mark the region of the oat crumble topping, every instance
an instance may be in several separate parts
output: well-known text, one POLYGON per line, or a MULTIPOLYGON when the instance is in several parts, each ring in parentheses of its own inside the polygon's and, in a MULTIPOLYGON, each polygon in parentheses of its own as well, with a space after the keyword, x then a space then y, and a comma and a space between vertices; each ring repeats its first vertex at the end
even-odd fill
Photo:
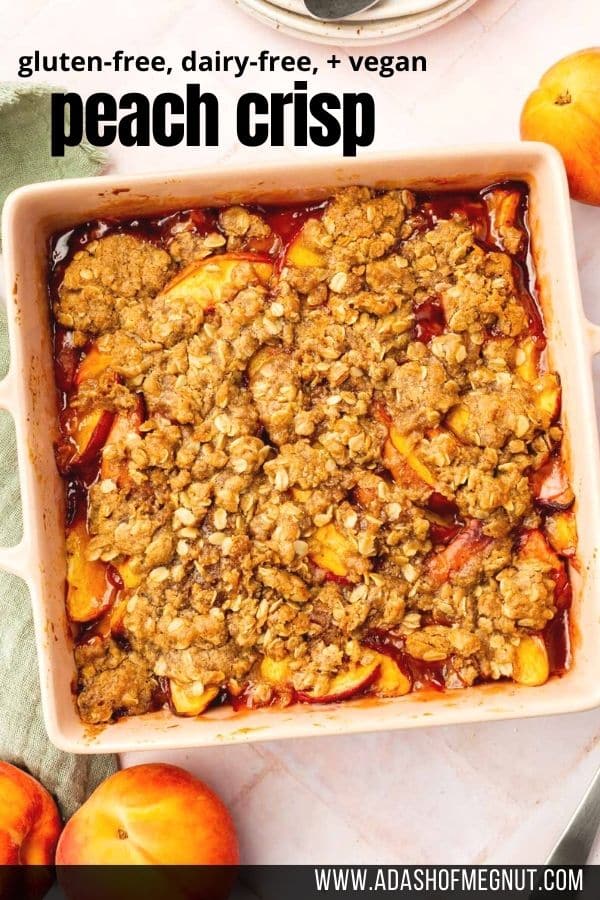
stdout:
POLYGON ((85 243, 65 260, 53 305, 57 331, 57 376, 63 399, 58 464, 69 484, 67 608, 76 633, 77 701, 82 720, 93 724, 148 711, 169 702, 176 713, 192 716, 225 699, 246 706, 344 699, 362 691, 392 697, 419 688, 459 688, 501 677, 538 685, 561 666, 552 657, 548 628, 565 616, 571 593, 564 559, 574 552, 573 498, 561 458, 559 377, 544 369, 544 336, 517 270, 527 246, 522 190, 508 185, 481 193, 489 234, 460 206, 444 215, 407 190, 343 189, 303 222, 292 242, 284 240, 267 212, 234 206, 211 215, 181 215, 159 236, 117 227, 85 243))

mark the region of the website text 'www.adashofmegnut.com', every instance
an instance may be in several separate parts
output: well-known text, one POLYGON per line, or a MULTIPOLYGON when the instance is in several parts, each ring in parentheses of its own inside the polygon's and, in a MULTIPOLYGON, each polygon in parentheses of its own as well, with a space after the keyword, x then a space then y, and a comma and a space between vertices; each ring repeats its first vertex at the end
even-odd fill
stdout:
POLYGON ((358 894, 372 892, 399 894, 423 893, 429 896, 433 894, 453 894, 457 896, 482 893, 504 895, 508 893, 526 896, 533 892, 578 894, 584 890, 584 870, 580 867, 321 867, 314 867, 315 888, 318 893, 333 894, 358 894))

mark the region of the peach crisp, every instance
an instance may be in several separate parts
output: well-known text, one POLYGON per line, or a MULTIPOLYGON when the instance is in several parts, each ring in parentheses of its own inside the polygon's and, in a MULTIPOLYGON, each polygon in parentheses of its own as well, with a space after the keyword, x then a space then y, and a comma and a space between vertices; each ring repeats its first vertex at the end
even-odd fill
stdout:
POLYGON ((392 698, 418 690, 457 689, 502 678, 537 686, 568 667, 570 585, 566 561, 577 550, 573 498, 562 452, 560 379, 547 365, 543 324, 532 281, 525 186, 509 183, 468 194, 414 194, 406 190, 342 189, 326 202, 286 209, 235 206, 180 212, 149 220, 87 223, 54 241, 52 296, 61 431, 56 455, 67 491, 67 608, 75 640, 77 706, 85 723, 102 723, 168 706, 178 715, 194 716, 227 701, 236 708, 337 701, 366 694, 392 698))

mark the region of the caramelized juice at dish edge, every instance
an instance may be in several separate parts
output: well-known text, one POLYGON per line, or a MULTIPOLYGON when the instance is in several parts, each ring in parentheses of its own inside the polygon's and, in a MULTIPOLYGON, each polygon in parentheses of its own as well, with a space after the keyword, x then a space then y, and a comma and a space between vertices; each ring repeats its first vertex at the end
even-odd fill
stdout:
MULTIPOLYGON (((428 230, 440 220, 459 214, 467 218, 473 229, 478 243, 486 250, 502 250, 493 233, 490 210, 485 197, 495 187, 520 194, 516 223, 526 237, 517 253, 513 255, 513 270, 520 297, 528 315, 531 334, 543 351, 546 342, 535 280, 528 223, 528 186, 520 182, 504 182, 476 191, 417 193, 415 215, 419 230, 428 230)), ((130 234, 164 246, 185 223, 191 223, 195 233, 201 236, 219 228, 217 209, 190 209, 154 217, 124 221, 108 219, 84 223, 53 238, 51 248, 50 294, 52 302, 57 294, 67 266, 75 254, 93 240, 115 233, 130 234)), ((267 245, 262 242, 248 248, 251 252, 270 255, 275 261, 276 270, 283 265, 287 249, 309 218, 318 218, 323 214, 327 201, 285 206, 247 206, 249 212, 259 213, 269 225, 274 235, 267 245)), ((398 636, 369 636, 373 648, 392 656, 412 681, 415 689, 444 691, 444 663, 429 663, 411 658, 403 651, 398 636)), ((67 407, 73 391, 75 372, 87 349, 73 347, 69 331, 55 324, 54 329, 55 373, 60 411, 67 407)), ((570 661, 570 623, 567 607, 559 611, 542 632, 549 656, 551 674, 559 675, 565 672, 570 661)), ((100 452, 82 474, 66 474, 67 526, 87 516, 87 489, 98 478, 100 458, 100 452)), ((415 338, 427 342, 444 331, 446 321, 439 299, 431 297, 416 310, 415 338)), ((445 497, 442 513, 448 521, 438 526, 439 543, 451 540, 457 526, 455 516, 449 513, 445 497)), ((245 707, 247 690, 235 699, 223 689, 213 705, 231 703, 237 710, 245 707)), ((94 628, 73 626, 75 640, 88 640, 94 628)), ((160 709, 168 700, 168 689, 163 686, 156 692, 155 707, 160 709)))

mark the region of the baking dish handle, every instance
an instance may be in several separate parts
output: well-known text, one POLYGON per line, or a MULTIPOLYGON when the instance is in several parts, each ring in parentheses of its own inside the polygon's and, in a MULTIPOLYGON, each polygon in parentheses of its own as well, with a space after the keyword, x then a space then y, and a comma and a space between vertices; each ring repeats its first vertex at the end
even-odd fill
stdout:
POLYGON ((10 412, 12 408, 13 379, 11 370, 9 371, 1 381, 0 379, 0 410, 6 410, 10 412))
MULTIPOLYGON (((25 578, 25 572, 28 556, 23 537, 17 545, 10 547, 4 547, 0 546, 0 570, 25 578)), ((12 411, 14 404, 14 380, 10 371, 0 382, 0 410, 12 411)))
POLYGON ((25 570, 26 566, 27 552, 23 538, 17 545, 10 547, 0 547, 0 570, 20 577, 26 581, 26 575, 25 570))
POLYGON ((600 354, 600 326, 587 320, 586 321, 586 327, 588 338, 588 340, 592 355, 600 354))

